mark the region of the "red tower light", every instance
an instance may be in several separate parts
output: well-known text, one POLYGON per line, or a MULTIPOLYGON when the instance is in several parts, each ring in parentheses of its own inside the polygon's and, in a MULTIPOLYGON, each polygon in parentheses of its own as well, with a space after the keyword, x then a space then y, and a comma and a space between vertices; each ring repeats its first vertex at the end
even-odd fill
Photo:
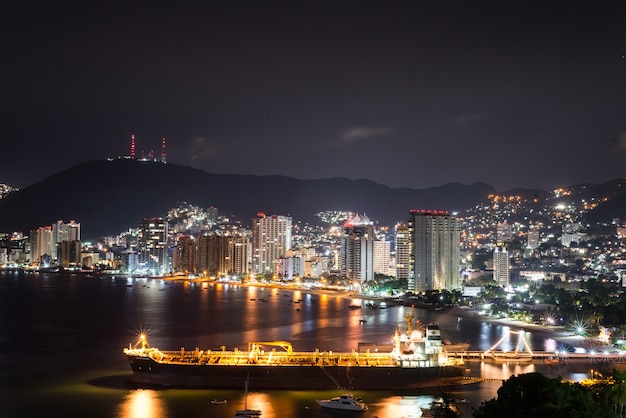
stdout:
POLYGON ((166 161, 166 138, 164 137, 162 138, 161 155, 161 162, 165 163, 166 161))
POLYGON ((133 133, 131 136, 131 143, 130 156, 131 158, 135 158, 135 136, 133 133))

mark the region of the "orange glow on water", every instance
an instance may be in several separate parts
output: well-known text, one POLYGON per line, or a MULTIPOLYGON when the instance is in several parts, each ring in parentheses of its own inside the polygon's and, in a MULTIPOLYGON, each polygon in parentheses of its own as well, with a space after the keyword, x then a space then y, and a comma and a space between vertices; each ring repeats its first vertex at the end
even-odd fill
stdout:
POLYGON ((123 403, 119 407, 118 418, 158 418, 167 416, 167 413, 164 401, 160 397, 158 392, 153 390, 143 390, 139 389, 128 393, 124 399, 123 403))

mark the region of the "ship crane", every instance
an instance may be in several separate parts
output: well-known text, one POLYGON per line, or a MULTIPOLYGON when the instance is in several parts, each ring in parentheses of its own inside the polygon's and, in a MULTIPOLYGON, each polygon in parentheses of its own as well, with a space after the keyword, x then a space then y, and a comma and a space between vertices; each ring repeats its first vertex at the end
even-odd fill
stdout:
POLYGON ((413 319, 414 317, 412 309, 411 311, 405 312, 404 317, 407 324, 407 333, 410 334, 412 333, 413 329, 413 319))
POLYGON ((270 341, 268 342, 249 342, 248 345, 248 351, 251 352, 253 351, 253 347, 257 346, 266 345, 275 346, 283 348, 288 354, 292 354, 293 350, 292 348, 292 344, 286 341, 270 341))

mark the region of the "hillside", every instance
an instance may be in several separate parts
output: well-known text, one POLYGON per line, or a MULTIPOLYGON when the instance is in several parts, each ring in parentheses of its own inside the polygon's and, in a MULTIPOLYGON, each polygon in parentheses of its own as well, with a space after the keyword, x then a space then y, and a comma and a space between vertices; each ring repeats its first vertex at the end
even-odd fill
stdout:
POLYGON ((214 206, 222 213, 234 214, 247 225, 248 219, 260 211, 270 214, 291 215, 295 221, 318 223, 315 213, 325 210, 346 210, 364 213, 383 226, 406 220, 410 209, 420 208, 459 211, 475 205, 495 190, 486 184, 463 185, 458 183, 425 189, 392 188, 367 180, 352 180, 341 178, 302 180, 280 176, 228 175, 211 173, 178 165, 135 161, 126 159, 108 161, 100 160, 83 163, 49 177, 36 184, 11 194, 0 201, 0 231, 27 231, 60 220, 67 221, 73 219, 80 223, 84 239, 96 239, 104 235, 116 234, 134 226, 144 217, 163 216, 181 200, 203 207, 214 206))

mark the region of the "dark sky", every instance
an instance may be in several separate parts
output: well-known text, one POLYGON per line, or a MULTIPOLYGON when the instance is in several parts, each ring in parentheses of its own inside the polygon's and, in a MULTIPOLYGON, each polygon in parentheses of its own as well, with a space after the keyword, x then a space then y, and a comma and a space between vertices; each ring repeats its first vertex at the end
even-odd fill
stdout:
POLYGON ((502 191, 515 187, 550 188, 587 182, 597 183, 626 176, 626 1, 443 1, 245 1, 30 1, 11 0, 0 5, 1 80, 0 181, 21 188, 83 161, 129 154, 130 137, 134 132, 138 150, 160 152, 161 137, 167 137, 167 161, 216 173, 279 174, 304 179, 337 177, 366 178, 393 187, 425 188, 452 182, 487 182, 502 191))

